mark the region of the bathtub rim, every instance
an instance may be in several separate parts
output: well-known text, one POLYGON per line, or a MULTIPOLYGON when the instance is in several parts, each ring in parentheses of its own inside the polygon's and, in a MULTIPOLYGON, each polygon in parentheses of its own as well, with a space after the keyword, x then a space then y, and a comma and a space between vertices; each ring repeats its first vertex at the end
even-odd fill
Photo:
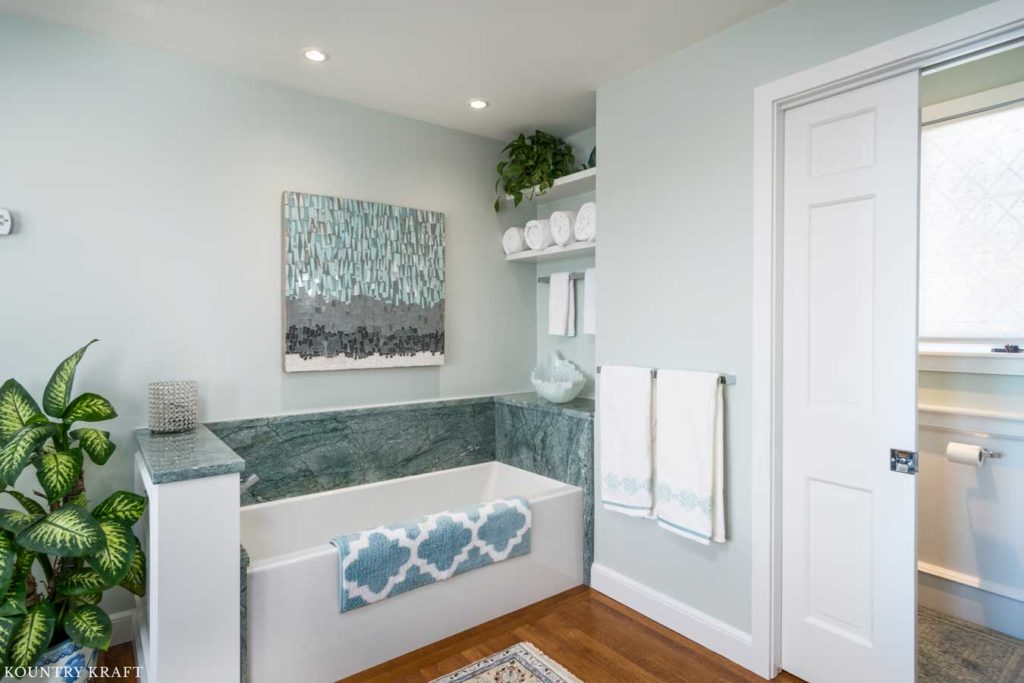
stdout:
MULTIPOLYGON (((583 487, 571 485, 541 474, 496 461, 483 462, 479 463, 363 484, 295 496, 241 506, 240 518, 244 517, 245 511, 249 509, 266 509, 276 506, 330 496, 345 492, 377 488, 396 482, 430 478, 456 472, 477 469, 511 469, 552 482, 552 487, 525 498, 533 505, 555 497, 579 492, 582 497, 583 487)), ((246 573, 247 575, 327 555, 334 555, 338 551, 329 541, 297 550, 259 559, 251 557, 246 573)), ((445 511, 439 510, 428 514, 445 511)))

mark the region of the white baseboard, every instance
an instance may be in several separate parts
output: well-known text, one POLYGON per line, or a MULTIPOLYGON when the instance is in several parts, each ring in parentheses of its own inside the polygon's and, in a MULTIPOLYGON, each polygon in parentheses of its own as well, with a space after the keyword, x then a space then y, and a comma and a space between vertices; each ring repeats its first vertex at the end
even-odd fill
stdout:
POLYGON ((947 580, 1020 602, 1024 602, 1024 590, 984 579, 939 566, 919 561, 918 566, 918 571, 947 580))
POLYGON ((133 626, 134 608, 110 614, 111 621, 113 627, 112 632, 111 645, 119 645, 133 640, 133 626))
POLYGON ((595 562, 592 566, 591 587, 598 591, 695 642, 760 675, 760 671, 756 667, 751 635, 617 572, 595 562))

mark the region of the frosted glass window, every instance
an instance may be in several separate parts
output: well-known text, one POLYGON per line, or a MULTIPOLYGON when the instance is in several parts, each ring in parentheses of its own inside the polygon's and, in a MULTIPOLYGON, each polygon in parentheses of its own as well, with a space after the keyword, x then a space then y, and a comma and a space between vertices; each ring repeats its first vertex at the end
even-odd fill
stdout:
POLYGON ((924 338, 981 339, 1024 339, 1024 105, 1014 105, 922 128, 920 335, 924 338))

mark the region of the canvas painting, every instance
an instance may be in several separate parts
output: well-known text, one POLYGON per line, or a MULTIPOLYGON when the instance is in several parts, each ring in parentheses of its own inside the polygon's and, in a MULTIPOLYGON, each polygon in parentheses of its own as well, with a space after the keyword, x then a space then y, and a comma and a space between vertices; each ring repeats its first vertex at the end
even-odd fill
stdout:
POLYGON ((365 201, 285 191, 283 198, 284 302, 284 368, 286 372, 441 365, 444 361, 445 272, 444 267, 445 229, 443 213, 365 201))

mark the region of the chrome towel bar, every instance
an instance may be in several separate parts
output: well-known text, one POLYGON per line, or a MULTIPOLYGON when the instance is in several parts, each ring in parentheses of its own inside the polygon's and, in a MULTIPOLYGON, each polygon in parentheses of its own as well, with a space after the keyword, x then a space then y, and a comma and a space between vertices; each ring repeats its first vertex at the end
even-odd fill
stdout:
MULTIPOLYGON (((731 374, 719 373, 719 382, 726 385, 736 385, 736 376, 731 374)), ((651 373, 652 377, 657 378, 658 369, 651 369, 651 373)), ((599 366, 595 369, 599 375, 603 366, 599 366)))

